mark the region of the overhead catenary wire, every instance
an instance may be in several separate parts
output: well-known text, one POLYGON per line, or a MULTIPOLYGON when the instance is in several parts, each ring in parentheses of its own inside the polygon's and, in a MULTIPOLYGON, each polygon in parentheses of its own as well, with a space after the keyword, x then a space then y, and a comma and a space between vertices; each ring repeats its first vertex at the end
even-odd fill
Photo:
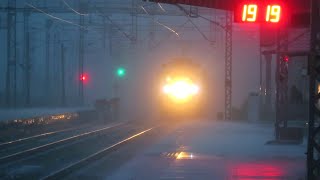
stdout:
POLYGON ((36 7, 37 6, 31 5, 33 4, 26 3, 26 5, 45 15, 55 20, 59 21, 75 26, 80 28, 81 29, 97 33, 99 34, 99 32, 98 31, 91 28, 90 28, 83 26, 80 25, 74 22, 58 17, 48 13, 41 9, 36 7))
POLYGON ((215 42, 211 40, 201 31, 201 29, 190 19, 192 18, 187 18, 191 21, 190 22, 202 36, 204 39, 210 42, 215 42))
POLYGON ((119 32, 125 37, 131 41, 135 40, 134 37, 130 36, 129 34, 122 30, 120 26, 115 23, 109 16, 102 14, 98 13, 97 15, 105 18, 115 27, 118 32, 119 32))
MULTIPOLYGON (((288 43, 286 44, 291 45, 297 41, 301 38, 306 34, 310 32, 310 29, 308 29, 304 31, 296 36, 289 40, 288 39, 288 43)), ((275 49, 271 50, 267 50, 270 51, 278 51, 275 49)))
POLYGON ((160 3, 157 3, 157 4, 163 12, 167 12, 166 11, 160 3))
MULTIPOLYGON (((159 46, 162 42, 171 37, 172 34, 173 36, 173 33, 170 33, 165 40, 164 38, 157 43, 157 44, 152 47, 153 48, 155 48, 159 46)), ((181 29, 185 27, 184 26, 189 22, 189 19, 187 19, 184 23, 177 28, 177 32, 180 32, 181 29)))
POLYGON ((162 23, 157 20, 155 20, 156 23, 164 27, 175 34, 175 35, 179 37, 179 33, 175 30, 172 28, 171 28, 168 26, 162 23))
POLYGON ((60 18, 56 16, 54 16, 48 13, 43 10, 36 7, 28 3, 26 3, 26 5, 40 12, 53 19, 66 23, 76 26, 83 29, 88 30, 88 28, 80 25, 71 21, 60 18))
POLYGON ((307 30, 301 33, 295 37, 288 41, 288 45, 289 45, 295 42, 300 38, 304 36, 305 34, 310 32, 310 29, 307 29, 307 30))
POLYGON ((83 16, 87 16, 90 14, 87 14, 81 13, 73 8, 64 0, 62 0, 65 5, 72 11, 77 14, 83 16))
MULTIPOLYGON (((199 14, 197 16, 205 20, 210 22, 223 29, 224 30, 226 30, 226 27, 219 23, 210 19, 199 14)), ((186 9, 180 5, 179 4, 175 4, 180 10, 186 14, 186 16, 190 17, 190 15, 186 9)))
POLYGON ((148 11, 146 10, 144 6, 140 6, 143 11, 148 15, 150 15, 148 11))
MULTIPOLYGON (((175 34, 175 35, 179 37, 179 33, 177 31, 170 27, 162 23, 157 20, 153 20, 154 22, 162 26, 166 29, 170 31, 175 34)), ((150 13, 143 7, 145 6, 140 6, 143 11, 148 15, 150 15, 150 13)))
MULTIPOLYGON (((194 27, 202 36, 204 39, 212 43, 213 41, 208 38, 206 34, 204 34, 198 26, 192 21, 190 17, 191 15, 192 14, 188 13, 188 11, 180 5, 177 4, 176 6, 182 11, 184 12, 187 18, 188 18, 190 22, 194 27)), ((199 14, 198 16, 200 17, 199 14)))
MULTIPOLYGON (((82 26, 78 24, 71 21, 60 18, 56 16, 54 16, 48 13, 43 10, 36 7, 28 3, 25 4, 32 8, 46 15, 51 18, 73 25, 86 30, 92 30, 87 27, 83 26, 82 26)), ((108 18, 107 19, 110 23, 116 27, 117 31, 118 31, 122 34, 127 38, 130 40, 133 40, 133 38, 121 29, 110 17, 99 14, 98 15, 108 18)), ((79 12, 75 10, 64 0, 63 0, 64 4, 69 7, 72 11, 79 15, 86 16, 90 14, 84 14, 79 12)))
MULTIPOLYGON (((202 19, 207 21, 215 25, 225 31, 227 30, 225 25, 222 24, 213 20, 210 20, 212 19, 206 17, 199 14, 196 15, 201 18, 202 18, 202 19)), ((179 4, 175 4, 181 11, 185 13, 185 14, 189 19, 190 15, 190 14, 184 7, 179 4)), ((209 38, 207 38, 207 36, 201 31, 199 27, 195 26, 195 28, 199 31, 206 40, 209 40, 209 38)), ((194 26, 196 24, 191 21, 191 22, 194 26)), ((214 41, 209 41, 212 42, 214 41)))
POLYGON ((125 37, 132 41, 133 39, 130 35, 123 31, 122 30, 117 24, 113 22, 113 21, 110 17, 106 16, 105 16, 109 22, 113 24, 117 29, 118 31, 122 33, 125 37))

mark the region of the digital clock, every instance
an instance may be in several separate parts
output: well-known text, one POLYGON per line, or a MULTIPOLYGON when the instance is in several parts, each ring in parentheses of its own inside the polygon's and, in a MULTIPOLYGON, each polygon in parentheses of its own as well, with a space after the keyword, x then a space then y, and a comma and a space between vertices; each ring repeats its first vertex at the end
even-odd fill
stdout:
POLYGON ((245 2, 241 3, 236 7, 234 12, 235 14, 235 22, 252 23, 279 23, 283 21, 284 8, 282 4, 279 2, 273 2, 269 3, 264 1, 263 2, 262 4, 261 1, 253 2, 255 1, 251 1, 249 2, 245 2))

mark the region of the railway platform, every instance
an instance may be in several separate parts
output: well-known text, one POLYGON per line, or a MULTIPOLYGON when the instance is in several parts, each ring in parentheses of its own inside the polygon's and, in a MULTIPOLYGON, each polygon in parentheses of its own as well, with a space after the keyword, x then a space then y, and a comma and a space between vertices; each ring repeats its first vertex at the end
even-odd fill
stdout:
POLYGON ((105 179, 119 180, 128 179, 184 179, 237 180, 300 180, 305 179, 306 167, 306 139, 300 144, 285 144, 271 145, 266 143, 274 138, 273 125, 269 123, 224 122, 218 121, 199 121, 197 122, 183 124, 173 131, 162 137, 147 148, 136 155, 111 174, 107 175, 105 179))
POLYGON ((0 109, 0 121, 6 121, 18 119, 23 119, 36 117, 53 115, 67 113, 74 113, 78 112, 83 111, 93 110, 95 108, 89 107, 78 107, 62 108, 56 107, 58 108, 28 108, 8 109, 0 109))

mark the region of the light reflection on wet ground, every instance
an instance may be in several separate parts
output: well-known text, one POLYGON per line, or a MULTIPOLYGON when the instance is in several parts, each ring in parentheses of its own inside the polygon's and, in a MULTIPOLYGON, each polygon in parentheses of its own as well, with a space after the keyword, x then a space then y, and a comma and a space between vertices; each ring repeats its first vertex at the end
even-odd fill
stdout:
POLYGON ((305 170, 305 143, 301 145, 283 145, 275 146, 265 145, 265 142, 273 138, 273 132, 272 125, 262 125, 242 123, 203 122, 196 124, 194 123, 181 126, 173 133, 165 137, 160 141, 125 165, 117 172, 107 179, 182 179, 241 180, 300 180, 304 178, 305 170))

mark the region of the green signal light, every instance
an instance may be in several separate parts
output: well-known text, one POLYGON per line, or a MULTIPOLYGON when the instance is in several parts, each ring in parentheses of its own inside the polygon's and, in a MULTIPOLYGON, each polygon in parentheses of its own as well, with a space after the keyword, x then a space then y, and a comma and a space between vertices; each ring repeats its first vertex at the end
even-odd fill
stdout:
POLYGON ((117 72, 117 76, 120 77, 124 77, 126 74, 126 69, 122 68, 118 68, 116 74, 117 72))

